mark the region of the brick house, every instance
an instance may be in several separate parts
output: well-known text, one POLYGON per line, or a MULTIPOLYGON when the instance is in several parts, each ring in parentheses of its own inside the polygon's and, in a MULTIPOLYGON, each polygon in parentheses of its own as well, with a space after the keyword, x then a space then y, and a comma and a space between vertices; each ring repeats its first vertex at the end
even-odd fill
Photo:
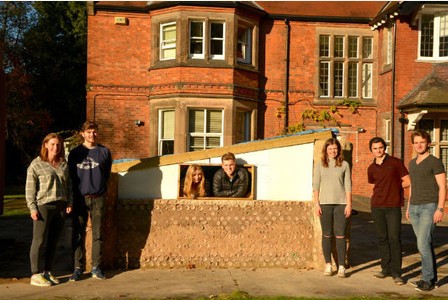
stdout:
MULTIPOLYGON (((228 2, 166 1, 144 2, 88 2, 88 37, 87 116, 100 124, 101 142, 109 146, 115 159, 149 157, 207 149, 276 136, 301 121, 303 112, 312 109, 326 110, 344 100, 359 102, 358 113, 352 113, 346 105, 339 106, 340 116, 336 117, 339 123, 326 123, 327 127, 339 125, 340 135, 353 144, 354 195, 369 196, 371 191, 367 183, 366 170, 372 159, 368 149, 368 139, 378 135, 385 137, 390 145, 389 152, 408 161, 412 154, 407 130, 417 125, 432 131, 436 142, 432 150, 448 164, 448 117, 444 118, 448 107, 446 83, 447 73, 444 63, 448 55, 444 38, 445 26, 432 24, 446 24, 445 15, 437 13, 448 7, 437 3, 368 1, 364 2, 254 1, 228 2), (436 33, 441 39, 431 39, 436 33)), ((320 123, 307 122, 307 129, 320 128, 320 123)))
POLYGON ((379 32, 379 84, 382 88, 379 92, 385 103, 389 103, 390 107, 382 107, 378 104, 378 132, 383 133, 390 145, 390 149, 396 156, 402 157, 406 163, 412 158, 413 153, 410 138, 408 131, 417 128, 423 128, 431 133, 433 142, 431 148, 432 153, 443 160, 444 164, 448 166, 448 71, 448 15, 446 11, 448 7, 447 2, 414 2, 410 1, 401 3, 391 2, 382 9, 371 23, 372 29, 379 32))

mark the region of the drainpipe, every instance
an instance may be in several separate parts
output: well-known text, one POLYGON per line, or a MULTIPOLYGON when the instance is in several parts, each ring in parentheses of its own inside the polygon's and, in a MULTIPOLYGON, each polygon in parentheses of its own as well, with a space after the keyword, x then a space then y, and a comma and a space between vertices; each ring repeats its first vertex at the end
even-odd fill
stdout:
POLYGON ((284 102, 285 110, 284 127, 284 131, 286 132, 289 125, 289 75, 290 53, 290 26, 289 19, 285 19, 286 39, 285 44, 286 42, 285 48, 286 46, 285 68, 285 79, 284 102))
MULTIPOLYGON (((395 148, 394 146, 395 138, 394 139, 395 132, 395 73, 396 69, 395 65, 396 61, 396 49, 397 31, 396 20, 394 20, 393 27, 394 31, 393 40, 393 45, 392 66, 392 80, 391 78, 392 83, 391 88, 391 132, 390 151, 390 155, 394 156, 394 152, 395 148)), ((402 149, 404 145, 402 143, 401 147, 402 149)))

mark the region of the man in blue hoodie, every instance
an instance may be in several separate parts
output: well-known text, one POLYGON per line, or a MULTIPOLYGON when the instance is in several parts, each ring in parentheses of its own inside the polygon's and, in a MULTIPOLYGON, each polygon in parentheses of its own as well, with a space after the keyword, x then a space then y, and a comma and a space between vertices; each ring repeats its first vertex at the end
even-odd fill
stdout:
POLYGON ((97 143, 98 125, 93 122, 86 121, 82 126, 80 133, 84 140, 83 144, 79 145, 70 152, 68 159, 70 174, 73 184, 74 203, 73 204, 73 238, 72 243, 74 254, 74 265, 75 269, 69 281, 76 281, 80 280, 82 273, 85 269, 86 260, 85 255, 86 250, 85 245, 86 227, 89 214, 91 219, 92 229, 92 278, 105 279, 105 275, 100 268, 102 253, 102 225, 105 202, 104 194, 106 193, 108 179, 111 171, 112 159, 110 151, 107 147, 97 143))

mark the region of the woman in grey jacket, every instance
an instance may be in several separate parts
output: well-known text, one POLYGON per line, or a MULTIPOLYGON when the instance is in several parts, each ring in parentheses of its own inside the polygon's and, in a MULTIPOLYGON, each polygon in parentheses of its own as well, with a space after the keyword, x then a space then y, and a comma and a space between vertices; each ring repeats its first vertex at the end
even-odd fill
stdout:
POLYGON ((39 156, 32 161, 27 170, 25 193, 27 205, 30 211, 30 215, 33 221, 33 237, 30 252, 30 259, 32 276, 29 284, 37 286, 49 286, 60 282, 51 272, 53 260, 58 240, 64 226, 65 213, 71 213, 72 201, 71 185, 68 167, 65 158, 63 144, 63 139, 58 134, 50 133, 43 139, 39 156), (39 264, 46 236, 46 244, 44 256, 44 263, 43 270, 39 264))
POLYGON ((332 246, 332 236, 335 236, 338 261, 338 276, 343 278, 346 277, 345 270, 346 243, 345 234, 347 219, 350 217, 352 208, 351 189, 351 177, 349 164, 343 159, 340 142, 334 138, 330 138, 325 143, 322 150, 321 161, 316 164, 313 181, 313 191, 316 213, 320 218, 322 230, 322 250, 326 265, 324 275, 329 276, 333 275, 331 260, 332 246))

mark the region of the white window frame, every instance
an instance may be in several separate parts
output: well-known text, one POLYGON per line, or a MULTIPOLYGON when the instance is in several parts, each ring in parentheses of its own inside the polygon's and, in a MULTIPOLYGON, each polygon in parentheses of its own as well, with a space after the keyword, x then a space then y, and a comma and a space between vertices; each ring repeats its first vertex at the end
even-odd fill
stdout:
POLYGON ((176 22, 170 22, 166 23, 160 24, 160 60, 162 61, 167 60, 171 60, 176 58, 176 54, 177 34, 177 26, 176 22), (164 29, 174 25, 176 35, 174 39, 170 39, 166 40, 163 39, 164 35, 164 29), (172 49, 174 49, 174 53, 175 51, 174 57, 165 57, 164 55, 164 51, 167 51, 172 49))
POLYGON ((373 99, 373 81, 374 57, 373 52, 374 46, 373 44, 374 40, 372 36, 367 34, 361 34, 357 35, 349 34, 325 33, 318 34, 319 46, 318 52, 319 56, 319 62, 318 79, 319 85, 318 97, 322 99, 327 98, 339 99, 343 98, 360 99, 373 99), (336 93, 336 88, 340 84, 336 85, 336 75, 340 76, 336 72, 336 64, 342 64, 342 82, 340 83, 342 90, 336 93), (342 38, 343 57, 335 57, 335 46, 336 38, 340 40, 342 38), (357 51, 356 55, 349 55, 349 43, 350 39, 356 39, 356 47, 357 51), (364 57, 365 47, 368 40, 371 49, 369 57, 364 57), (325 51, 321 51, 321 46, 328 49, 329 56, 325 55, 321 56, 325 51), (348 95, 352 86, 354 81, 355 85, 353 95, 348 95), (349 64, 356 64, 352 72, 349 72, 349 64), (368 79, 364 71, 370 70, 370 76, 368 79), (321 89, 323 85, 328 85, 328 90, 321 89), (325 64, 327 68, 322 68, 325 64), (368 64, 368 69, 365 68, 368 64), (353 81, 351 79, 353 75, 353 81))
POLYGON ((252 64, 252 57, 253 37, 254 27, 252 26, 247 25, 243 24, 238 24, 237 31, 237 52, 236 58, 237 56, 237 62, 245 64, 252 64), (240 29, 244 30, 245 34, 245 40, 240 39, 239 35, 240 31, 240 29), (242 52, 241 58, 238 54, 238 50, 241 49, 241 54, 242 52))
POLYGON ((199 148, 195 150, 209 149, 216 148, 214 147, 207 147, 207 137, 220 137, 220 144, 217 148, 222 147, 223 145, 224 120, 224 110, 217 108, 190 108, 188 111, 188 123, 190 116, 190 111, 198 111, 200 110, 204 111, 204 132, 192 132, 190 127, 188 130, 187 144, 188 152, 195 151, 192 147, 190 141, 190 137, 199 137, 203 138, 204 143, 202 148, 199 148), (207 111, 221 111, 221 133, 207 133, 207 111))
POLYGON ((209 22, 209 53, 210 59, 215 60, 224 60, 225 56, 225 47, 226 25, 224 21, 217 21, 213 20, 209 22), (221 24, 222 26, 223 36, 222 38, 212 37, 212 25, 215 24, 221 24), (211 53, 212 49, 212 42, 215 41, 222 41, 222 55, 214 54, 211 53))
POLYGON ((205 27, 205 23, 204 21, 194 20, 190 20, 189 25, 189 50, 190 58, 197 59, 204 59, 205 55, 205 34, 206 36, 205 27), (195 23, 202 24, 202 36, 192 36, 192 24, 195 23), (192 41, 193 40, 200 41, 202 45, 201 53, 192 53, 191 45, 192 41))
POLYGON ((163 155, 163 145, 165 141, 173 141, 173 145, 174 144, 175 126, 175 110, 174 108, 170 108, 168 109, 160 109, 159 111, 158 124, 158 154, 159 156, 163 155), (173 133, 172 138, 167 138, 163 137, 164 132, 163 132, 165 120, 164 117, 164 113, 167 112, 173 112, 173 133))
MULTIPOLYGON (((418 60, 429 61, 448 61, 448 55, 440 57, 439 53, 440 47, 440 30, 441 32, 440 23, 440 17, 448 17, 448 11, 447 13, 448 6, 446 6, 443 12, 436 12, 433 10, 423 10, 419 16, 418 44, 418 52, 417 54, 418 60), (432 40, 433 40, 432 48, 432 52, 433 52, 432 56, 421 56, 422 36, 422 23, 423 15, 433 15, 433 24, 434 24, 432 40)), ((446 36, 448 39, 448 31, 446 36)))

